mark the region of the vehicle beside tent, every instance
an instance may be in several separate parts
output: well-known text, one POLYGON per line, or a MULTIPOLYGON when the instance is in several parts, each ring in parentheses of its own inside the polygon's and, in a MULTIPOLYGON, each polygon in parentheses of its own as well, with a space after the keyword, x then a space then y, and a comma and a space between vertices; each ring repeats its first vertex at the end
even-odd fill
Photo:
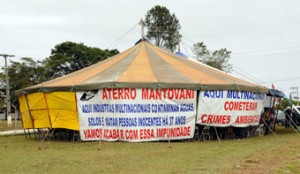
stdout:
POLYGON ((291 121, 292 119, 291 124, 295 129, 300 130, 299 125, 300 127, 300 106, 298 106, 292 105, 292 110, 291 121))

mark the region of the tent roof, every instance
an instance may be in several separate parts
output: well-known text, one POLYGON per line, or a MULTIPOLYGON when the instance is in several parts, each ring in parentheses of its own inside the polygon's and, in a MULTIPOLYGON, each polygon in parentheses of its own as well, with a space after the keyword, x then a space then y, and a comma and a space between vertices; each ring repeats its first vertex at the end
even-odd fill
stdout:
POLYGON ((241 90, 268 93, 268 89, 262 86, 240 79, 221 71, 203 64, 189 60, 155 46, 148 42, 144 41, 115 56, 80 70, 58 78, 33 86, 22 89, 16 92, 19 94, 26 94, 34 92, 68 91, 77 91, 90 90, 102 88, 157 88, 183 88, 190 89, 213 90, 241 90))
POLYGON ((268 95, 282 98, 284 97, 284 93, 283 92, 276 89, 269 89, 267 96, 268 95))

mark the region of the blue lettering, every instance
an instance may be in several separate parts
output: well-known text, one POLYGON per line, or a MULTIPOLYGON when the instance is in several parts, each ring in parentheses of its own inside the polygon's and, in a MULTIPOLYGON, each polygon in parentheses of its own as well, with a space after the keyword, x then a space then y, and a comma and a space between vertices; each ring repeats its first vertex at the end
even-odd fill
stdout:
POLYGON ((179 117, 175 117, 175 125, 185 125, 186 123, 186 117, 184 116, 177 116, 179 117))
POLYGON ((210 91, 206 91, 204 92, 204 96, 202 97, 215 98, 223 98, 223 91, 221 90, 208 90, 210 91))
POLYGON ((237 99, 241 99, 240 92, 238 91, 228 90, 227 93, 227 98, 237 99))
POLYGON ((92 117, 89 117, 88 120, 88 126, 92 127, 93 126, 104 126, 104 118, 102 117, 94 117, 96 118, 92 117))
POLYGON ((92 105, 90 104, 84 104, 86 105, 82 105, 82 113, 91 113, 92 111, 92 105))

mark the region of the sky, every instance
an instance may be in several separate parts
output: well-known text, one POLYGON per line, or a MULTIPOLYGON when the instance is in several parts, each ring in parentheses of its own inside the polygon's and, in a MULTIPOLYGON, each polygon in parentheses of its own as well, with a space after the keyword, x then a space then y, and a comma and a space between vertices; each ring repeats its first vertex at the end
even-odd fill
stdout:
MULTIPOLYGON (((177 16, 181 26, 180 34, 182 33, 181 52, 193 58, 191 47, 197 42, 203 42, 211 52, 223 48, 232 51, 230 61, 233 66, 232 74, 246 80, 250 80, 270 88, 273 83, 277 89, 284 91, 287 96, 292 92, 295 96, 296 89, 292 87, 300 88, 300 74, 298 69, 300 60, 300 0, 185 0, 131 0, 127 1, 121 0, 21 0, 2 1, 0 13, 0 53, 16 55, 9 60, 18 61, 22 57, 30 57, 36 60, 42 60, 49 56, 55 45, 68 41, 83 43, 88 46, 104 49, 117 49, 121 52, 133 46, 136 41, 141 38, 141 29, 138 23, 153 6, 158 5, 164 6, 177 16)), ((4 67, 4 58, 0 57, 0 67, 4 67)))

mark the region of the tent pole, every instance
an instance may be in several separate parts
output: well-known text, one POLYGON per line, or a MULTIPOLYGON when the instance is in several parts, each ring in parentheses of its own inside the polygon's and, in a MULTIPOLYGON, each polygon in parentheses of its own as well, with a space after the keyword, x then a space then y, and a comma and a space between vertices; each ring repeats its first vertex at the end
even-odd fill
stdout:
POLYGON ((277 138, 277 135, 272 129, 265 121, 263 118, 261 119, 270 131, 270 133, 271 131, 273 135, 274 134, 277 138))
POLYGON ((142 18, 141 17, 141 21, 140 19, 139 25, 141 25, 141 40, 144 41, 144 30, 145 24, 142 18))
POLYGON ((52 124, 51 121, 49 108, 46 96, 45 92, 43 92, 43 94, 45 102, 47 108, 47 112, 50 126, 50 128, 52 128, 52 124))
MULTIPOLYGON (((29 104, 28 99, 28 95, 25 95, 26 103, 28 110, 28 111, 30 118, 32 126, 33 132, 35 135, 34 130, 34 126, 33 119, 29 104)), ((31 140, 30 132, 29 130, 28 133, 29 137, 31 140)))
POLYGON ((216 127, 214 125, 214 129, 219 143, 221 143, 221 141, 218 134, 216 127))

